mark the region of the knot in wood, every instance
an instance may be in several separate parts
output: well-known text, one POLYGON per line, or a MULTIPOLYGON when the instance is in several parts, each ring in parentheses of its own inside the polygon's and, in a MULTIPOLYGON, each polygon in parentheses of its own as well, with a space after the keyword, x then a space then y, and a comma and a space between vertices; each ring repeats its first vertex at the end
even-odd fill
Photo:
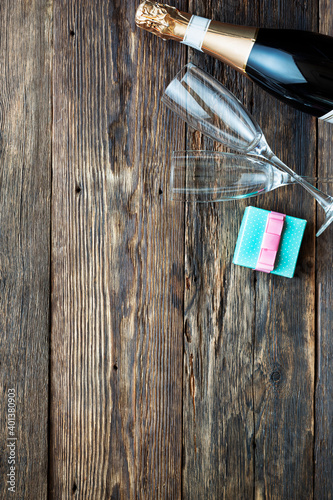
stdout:
POLYGON ((272 382, 277 383, 281 378, 281 372, 278 370, 274 370, 271 375, 271 378, 272 382))

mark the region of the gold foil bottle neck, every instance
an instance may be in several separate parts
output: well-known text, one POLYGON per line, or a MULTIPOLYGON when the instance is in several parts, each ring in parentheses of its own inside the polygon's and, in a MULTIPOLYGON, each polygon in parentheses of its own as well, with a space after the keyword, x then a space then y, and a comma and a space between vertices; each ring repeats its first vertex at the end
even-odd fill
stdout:
POLYGON ((257 37, 258 29, 254 27, 247 27, 222 23, 214 21, 212 21, 207 32, 201 49, 206 53, 218 59, 236 69, 244 73, 246 72, 246 66, 252 49, 257 37))
POLYGON ((177 8, 167 5, 147 0, 140 4, 136 12, 135 21, 137 26, 146 30, 156 35, 165 40, 179 38, 181 37, 180 26, 186 27, 191 16, 181 13, 177 8))
MULTIPOLYGON (((248 59, 251 51, 256 40, 258 30, 254 27, 247 27, 211 21, 200 46, 200 50, 228 64, 241 72, 245 73, 248 59)), ((172 39, 193 46, 184 40, 192 16, 187 13, 181 12, 176 8, 168 5, 146 0, 139 5, 135 17, 136 25, 156 35, 165 40, 172 39)))

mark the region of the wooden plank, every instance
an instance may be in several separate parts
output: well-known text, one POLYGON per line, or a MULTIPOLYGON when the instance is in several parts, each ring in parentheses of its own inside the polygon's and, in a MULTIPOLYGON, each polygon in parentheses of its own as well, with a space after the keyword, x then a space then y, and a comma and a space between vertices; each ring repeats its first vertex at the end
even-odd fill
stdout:
POLYGON ((50 230, 51 132, 51 61, 52 5, 42 0, 34 0, 30 2, 19 2, 2 1, 0 8, 0 57, 1 73, 0 88, 0 187, 0 362, 1 412, 0 447, 1 451, 0 474, 0 498, 46 498, 47 492, 48 447, 47 436, 48 406, 48 373, 49 333, 50 230), (8 397, 12 388, 15 392, 15 423, 9 435, 8 422, 8 397), (10 466, 15 467, 14 491, 8 491, 10 466))
MULTIPOLYGON (((231 260, 245 203, 190 207, 186 215, 186 252, 185 331, 186 335, 184 369, 184 462, 183 489, 185 498, 310 498, 313 487, 313 440, 314 340, 314 225, 315 203, 299 186, 280 189, 271 195, 252 200, 249 204, 305 218, 309 221, 295 278, 291 280, 255 273, 232 265, 231 260)), ((244 103, 262 126, 270 144, 278 155, 306 175, 314 175, 316 162, 316 127, 315 120, 286 107, 230 70, 203 56, 193 53, 193 60, 223 81, 244 103)), ((315 29, 314 19, 301 6, 287 2, 265 3, 239 6, 239 2, 213 9, 206 3, 194 2, 190 10, 197 14, 240 24, 306 28, 315 29)), ((209 145, 199 135, 190 133, 188 145, 198 148, 209 145)))
MULTIPOLYGON (((259 200, 261 207, 303 218, 308 221, 295 275, 292 280, 256 273, 256 329, 254 349, 254 375, 253 379, 255 428, 255 499, 311 498, 313 494, 314 395, 315 273, 314 259, 315 253, 315 202, 299 185, 282 188, 259 200)), ((254 112, 265 133, 269 144, 277 155, 299 173, 310 176, 315 175, 316 163, 316 120, 284 105, 258 89, 254 94, 254 112)), ((305 9, 302 3, 281 1, 261 1, 260 26, 269 27, 316 30, 317 4, 315 0, 308 2, 305 9)))
POLYGON ((174 48, 136 28, 134 24, 135 4, 119 2, 58 1, 54 2, 54 86, 52 228, 52 286, 51 471, 50 498, 68 498, 75 494, 82 498, 180 498, 181 424, 184 234, 182 206, 171 206, 168 201, 169 156, 172 149, 183 147, 177 138, 184 137, 184 128, 163 110, 160 104, 161 91, 174 72, 174 65, 179 66, 184 62, 185 49, 179 46, 175 55, 174 48))
MULTIPOLYGON (((333 499, 333 437, 332 433, 333 415, 333 375, 332 364, 333 350, 332 331, 333 277, 332 266, 333 258, 333 227, 329 227, 317 240, 317 287, 316 291, 317 303, 316 313, 317 317, 316 387, 315 402, 315 499, 333 499)), ((333 156, 332 139, 332 125, 319 122, 318 129, 318 178, 332 177, 332 160, 333 156)), ((333 20, 333 7, 331 1, 319 0, 319 31, 332 36, 333 20)), ((333 196, 332 184, 319 183, 319 187, 333 196)), ((322 223, 324 219, 322 210, 318 207, 318 228, 322 223)))
MULTIPOLYGON (((184 449, 183 492, 184 498, 196 499, 201 498, 219 499, 252 498, 254 478, 253 423, 253 389, 252 385, 254 318, 254 276, 231 263, 241 218, 246 204, 242 202, 231 202, 226 204, 189 205, 186 213, 185 296, 185 352, 183 382, 184 403, 183 422, 184 449)), ((191 13, 208 17, 213 17, 217 20, 242 24, 251 24, 256 13, 257 3, 228 2, 228 8, 222 3, 195 1, 190 4, 191 13)), ((206 56, 190 50, 191 60, 217 78, 248 105, 252 96, 252 84, 234 71, 206 56)), ((189 149, 212 148, 212 144, 190 129, 187 145, 189 149)))

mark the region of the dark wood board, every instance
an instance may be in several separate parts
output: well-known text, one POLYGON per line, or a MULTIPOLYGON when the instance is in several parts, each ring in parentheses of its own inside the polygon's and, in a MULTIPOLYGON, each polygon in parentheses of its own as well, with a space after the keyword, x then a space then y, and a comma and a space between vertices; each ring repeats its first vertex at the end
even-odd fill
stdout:
MULTIPOLYGON (((275 210, 308 220, 294 279, 290 280, 278 277, 270 277, 258 274, 256 286, 256 330, 254 350, 254 397, 256 454, 255 459, 255 498, 309 498, 313 497, 314 393, 315 320, 315 223, 316 205, 312 197, 296 184, 278 190, 262 200, 261 207, 275 210)), ((316 119, 296 111, 258 90, 255 94, 254 105, 260 112, 257 117, 274 152, 286 163, 303 175, 314 176, 316 172, 316 119)), ((261 2, 260 25, 268 27, 301 29, 317 31, 317 1, 303 3, 283 1, 265 1, 261 2)))
MULTIPOLYGON (((333 245, 332 226, 318 238, 316 260, 316 328, 317 336, 316 340, 315 401, 315 473, 314 496, 316 500, 333 499, 333 436, 332 432, 333 424, 333 374, 332 363, 333 355, 332 328, 333 318, 333 245)), ((319 123, 318 130, 318 177, 322 179, 332 176, 333 169, 332 125, 325 123, 319 123)), ((320 32, 331 35, 333 27, 333 7, 331 2, 322 0, 319 3, 319 28, 320 32)), ((333 184, 320 183, 319 187, 333 196, 333 184)), ((324 217, 323 211, 318 207, 318 227, 322 224, 324 217)))
MULTIPOLYGON (((183 486, 184 498, 305 498, 310 498, 313 491, 314 404, 315 294, 314 237, 315 205, 312 199, 297 186, 284 188, 248 203, 202 206, 189 206, 186 216, 186 246, 185 269, 188 282, 185 292, 184 425, 184 463, 183 486), (232 265, 231 260, 244 207, 249 204, 308 219, 308 225, 295 278, 291 280, 252 272, 232 265)), ((239 97, 261 125, 273 150, 284 160, 304 175, 314 175, 316 166, 316 120, 288 108, 219 63, 191 51, 191 59, 219 79, 239 97)), ((205 2, 194 2, 190 7, 191 12, 228 22, 269 27, 292 27, 316 30, 316 19, 307 15, 308 8, 316 9, 315 1, 305 9, 296 4, 264 2, 253 4, 234 2, 218 6, 205 2)), ((196 148, 212 146, 191 130, 188 136, 188 145, 196 148)))
MULTIPOLYGON (((6 0, 0 4, 0 60, 2 71, 0 99, 0 347, 1 427, 0 498, 8 498, 8 387, 16 389, 16 498, 35 499, 47 498, 128 499, 333 499, 333 473, 332 268, 332 227, 316 240, 315 233, 324 220, 322 209, 298 185, 281 188, 268 195, 246 201, 200 205, 171 203, 169 181, 171 151, 185 148, 226 150, 188 127, 160 104, 161 93, 178 70, 190 59, 232 90, 260 124, 274 153, 302 175, 332 178, 332 126, 285 106, 222 63, 174 42, 165 42, 135 27, 134 16, 138 2, 57 0, 10 3, 6 0), (296 273, 292 280, 258 273, 231 264, 241 219, 247 204, 308 219, 296 273)), ((308 29, 333 34, 333 8, 329 0, 184 1, 169 2, 183 10, 227 22, 268 27, 308 29)), ((319 182, 320 188, 333 194, 332 183, 319 182)))
POLYGON ((184 148, 184 127, 165 111, 160 102, 161 93, 176 68, 184 63, 185 47, 174 58, 171 47, 134 26, 135 4, 118 1, 82 2, 55 1, 54 6, 53 164, 52 219, 52 333, 51 356, 51 461, 50 498, 69 498, 74 494, 81 498, 180 498, 181 479, 182 389, 184 269, 184 219, 182 206, 172 206, 168 200, 169 159, 172 149, 184 148))
POLYGON ((1 68, 0 91, 0 353, 1 422, 0 435, 1 460, 0 465, 0 498, 44 499, 47 493, 48 447, 48 381, 49 359, 49 292, 50 270, 50 202, 51 167, 51 79, 52 5, 48 2, 38 0, 29 2, 17 2, 3 1, 0 6, 0 62, 1 68), (11 388, 15 391, 15 425, 10 436, 8 426, 8 392, 11 388), (15 468, 15 492, 7 490, 12 485, 7 483, 11 465, 15 468))
MULTIPOLYGON (((231 263, 239 226, 246 203, 242 202, 230 202, 205 205, 188 205, 186 213, 185 260, 186 285, 185 290, 185 345, 183 387, 183 439, 184 443, 183 478, 183 498, 252 498, 254 487, 254 460, 253 437, 254 429, 252 376, 253 372, 253 340, 255 323, 254 294, 254 275, 231 263)), ((229 2, 228 8, 222 3, 191 1, 189 12, 227 22, 236 22, 240 24, 253 24, 259 3, 229 2)), ((190 60, 220 80, 246 104, 252 100, 253 86, 247 79, 213 59, 190 50, 189 55, 190 60)), ((187 149, 224 148, 206 140, 193 130, 188 130, 187 149)))

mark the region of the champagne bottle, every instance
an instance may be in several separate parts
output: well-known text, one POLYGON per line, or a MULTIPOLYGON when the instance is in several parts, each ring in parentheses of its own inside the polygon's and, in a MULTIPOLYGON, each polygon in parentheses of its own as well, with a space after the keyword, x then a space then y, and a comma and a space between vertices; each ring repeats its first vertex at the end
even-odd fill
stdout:
POLYGON ((136 12, 136 25, 145 29, 166 40, 175 40, 212 56, 231 66, 251 79, 271 94, 295 108, 333 124, 333 38, 321 34, 305 31, 285 29, 268 29, 238 26, 219 22, 182 12, 173 7, 150 1, 143 1, 136 12))

